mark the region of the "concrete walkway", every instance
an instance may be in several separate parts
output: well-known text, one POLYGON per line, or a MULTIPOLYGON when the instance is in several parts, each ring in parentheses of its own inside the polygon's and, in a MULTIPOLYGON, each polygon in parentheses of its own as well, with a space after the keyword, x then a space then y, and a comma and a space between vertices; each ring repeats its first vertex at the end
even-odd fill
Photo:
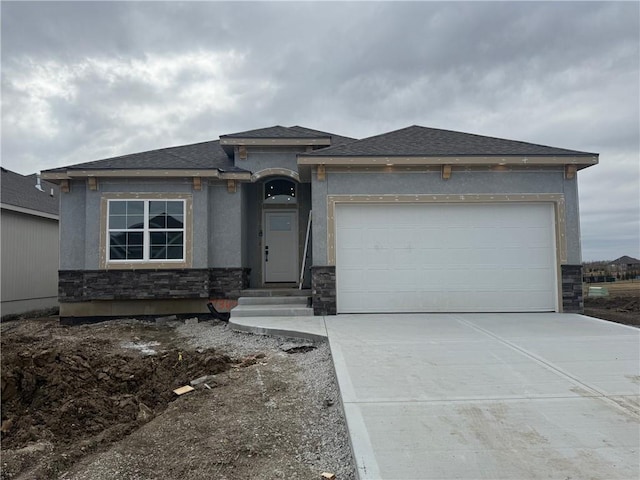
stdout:
POLYGON ((229 327, 234 330, 262 335, 269 335, 318 341, 326 340, 327 333, 323 316, 266 316, 264 317, 245 317, 231 318, 229 321, 229 327))
POLYGON ((360 479, 640 479, 640 330, 579 315, 550 314, 463 314, 347 315, 324 317, 360 479))

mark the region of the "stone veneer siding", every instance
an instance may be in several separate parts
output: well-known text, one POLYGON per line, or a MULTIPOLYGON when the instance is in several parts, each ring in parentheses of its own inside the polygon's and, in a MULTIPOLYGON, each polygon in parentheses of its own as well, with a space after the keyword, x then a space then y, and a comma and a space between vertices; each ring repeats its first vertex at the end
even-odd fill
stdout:
POLYGON ((64 303, 83 302, 97 300, 143 300, 162 299, 237 298, 237 293, 248 285, 248 269, 238 268, 215 268, 211 269, 151 269, 121 270, 59 270, 59 302, 64 303))
POLYGON ((582 277, 582 265, 561 265, 562 283, 562 297, 563 313, 584 313, 584 307, 582 277))
POLYGON ((336 315, 337 311, 336 294, 336 281, 335 266, 311 266, 312 295, 312 302, 314 315, 336 315))
POLYGON ((249 278, 250 268, 211 268, 209 271, 209 294, 210 298, 226 298, 237 299, 240 295, 240 291, 249 287, 249 278))

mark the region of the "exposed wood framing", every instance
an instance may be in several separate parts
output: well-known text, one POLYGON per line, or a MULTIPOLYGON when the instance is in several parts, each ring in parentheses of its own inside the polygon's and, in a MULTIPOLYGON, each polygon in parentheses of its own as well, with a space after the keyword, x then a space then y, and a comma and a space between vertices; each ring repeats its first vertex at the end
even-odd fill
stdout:
POLYGON ((95 177, 88 177, 87 182, 88 180, 88 184, 89 190, 93 190, 94 191, 98 189, 97 180, 97 178, 95 177))
POLYGON ((247 159, 248 155, 246 146, 240 146, 238 150, 239 156, 240 159, 245 160, 247 159))
POLYGON ((70 191, 70 181, 68 180, 62 180, 60 184, 60 190, 64 193, 69 193, 70 191))
POLYGON ((448 180, 451 176, 451 172, 452 170, 451 165, 442 165, 442 179, 444 180, 448 180))
POLYGON ((228 180, 227 183, 227 189, 229 193, 236 193, 237 187, 237 182, 234 180, 228 180))
POLYGON ((568 179, 572 179, 576 176, 577 166, 574 164, 570 164, 565 166, 565 178, 568 179))
POLYGON ((197 191, 200 191, 202 187, 201 186, 201 178, 199 177, 193 177, 193 189, 197 191))
POLYGON ((326 177, 325 166, 324 164, 319 164, 317 167, 317 179, 320 181, 324 181, 326 177))

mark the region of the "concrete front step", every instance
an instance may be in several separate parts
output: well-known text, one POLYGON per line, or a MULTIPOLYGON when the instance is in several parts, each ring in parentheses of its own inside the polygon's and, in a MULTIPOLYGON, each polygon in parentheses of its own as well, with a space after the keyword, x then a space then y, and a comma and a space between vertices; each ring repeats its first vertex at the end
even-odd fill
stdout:
POLYGON ((308 296, 278 296, 274 297, 240 297, 238 300, 238 305, 294 305, 307 306, 309 298, 308 296))
POLYGON ((313 316, 313 309, 302 305, 274 304, 276 305, 239 305, 232 309, 230 313, 231 318, 250 317, 275 317, 298 316, 302 317, 307 316, 313 316))
POLYGON ((240 297, 272 297, 303 296, 307 297, 311 295, 310 289, 286 288, 267 288, 259 289, 246 289, 240 291, 240 297))

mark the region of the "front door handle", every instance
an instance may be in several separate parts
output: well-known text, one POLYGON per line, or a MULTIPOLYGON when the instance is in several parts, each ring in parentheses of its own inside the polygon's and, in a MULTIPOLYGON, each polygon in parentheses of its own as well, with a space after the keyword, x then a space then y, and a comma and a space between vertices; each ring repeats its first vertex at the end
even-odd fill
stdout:
POLYGON ((265 262, 268 262, 269 247, 267 246, 265 246, 265 262))

